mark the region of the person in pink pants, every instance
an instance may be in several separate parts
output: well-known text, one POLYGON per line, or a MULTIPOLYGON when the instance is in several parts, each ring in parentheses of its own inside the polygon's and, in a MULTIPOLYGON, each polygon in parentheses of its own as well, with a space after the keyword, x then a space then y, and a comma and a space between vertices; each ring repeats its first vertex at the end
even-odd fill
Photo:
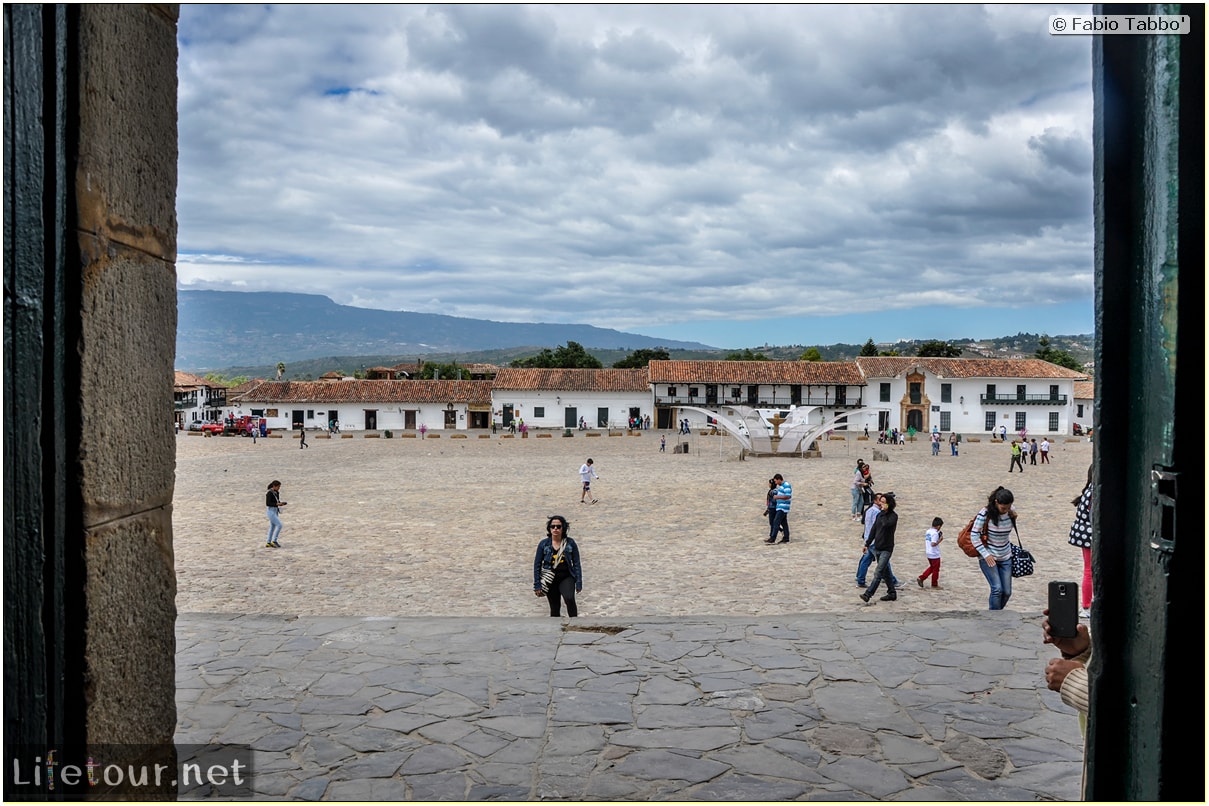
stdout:
POLYGON ((1068 542, 1082 550, 1084 571, 1080 590, 1082 611, 1081 615, 1086 617, 1091 604, 1093 589, 1091 558, 1092 538, 1092 514, 1091 509, 1093 490, 1092 482, 1093 468, 1089 468, 1087 482, 1081 494, 1071 501, 1076 507, 1075 518, 1070 530, 1068 542))

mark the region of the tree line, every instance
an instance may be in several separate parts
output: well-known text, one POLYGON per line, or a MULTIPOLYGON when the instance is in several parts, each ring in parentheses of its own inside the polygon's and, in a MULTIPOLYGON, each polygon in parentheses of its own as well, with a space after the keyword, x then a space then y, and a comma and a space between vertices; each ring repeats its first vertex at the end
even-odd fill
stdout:
MULTIPOLYGON (((577 342, 569 341, 564 345, 551 350, 546 348, 536 355, 512 361, 509 366, 535 368, 602 368, 603 364, 577 342)), ((1048 337, 1043 335, 1035 352, 1035 358, 1078 371, 1082 369, 1078 361, 1067 351, 1053 347, 1048 337)), ((670 360, 670 353, 665 348, 643 348, 634 351, 612 365, 613 368, 644 368, 653 360, 670 360)), ((920 343, 914 355, 918 357, 957 358, 963 356, 962 348, 942 340, 930 340, 920 343)), ((763 353, 746 348, 740 351, 732 351, 722 358, 728 361, 764 361, 773 360, 763 353)), ((899 350, 880 351, 871 337, 861 348, 858 355, 862 357, 879 356, 901 356, 899 350)), ((822 361, 821 351, 816 345, 802 351, 798 361, 822 361)))

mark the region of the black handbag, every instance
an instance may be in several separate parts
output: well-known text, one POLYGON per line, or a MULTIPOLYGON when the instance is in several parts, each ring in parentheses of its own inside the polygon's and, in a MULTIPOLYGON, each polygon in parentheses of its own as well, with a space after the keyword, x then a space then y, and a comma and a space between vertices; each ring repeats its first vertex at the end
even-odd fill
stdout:
MULTIPOLYGON (((1034 565, 1035 561, 1033 555, 1023 547, 1022 541, 1018 543, 1011 543, 1011 577, 1016 578, 1028 576, 1034 574, 1034 565)), ((1020 541, 1018 529, 1016 531, 1017 540, 1020 541)))

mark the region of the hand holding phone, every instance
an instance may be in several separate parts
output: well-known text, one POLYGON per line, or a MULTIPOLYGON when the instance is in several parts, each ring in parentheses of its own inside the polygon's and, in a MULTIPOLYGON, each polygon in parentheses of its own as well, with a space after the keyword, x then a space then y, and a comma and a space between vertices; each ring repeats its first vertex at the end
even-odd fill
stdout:
POLYGON ((1078 634, 1078 605, 1079 599, 1078 584, 1074 582, 1050 581, 1048 591, 1048 607, 1049 635, 1055 638, 1076 638, 1078 634))

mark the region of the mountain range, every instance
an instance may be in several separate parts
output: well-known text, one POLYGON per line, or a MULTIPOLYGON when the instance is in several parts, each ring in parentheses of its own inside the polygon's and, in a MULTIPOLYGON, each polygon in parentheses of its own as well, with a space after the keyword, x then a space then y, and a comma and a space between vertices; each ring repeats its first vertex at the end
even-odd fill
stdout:
POLYGON ((586 325, 547 323, 511 323, 402 311, 386 311, 339 305, 326 296, 296 293, 178 290, 177 367, 201 371, 240 365, 270 365, 335 355, 391 354, 416 356, 523 347, 552 347, 574 340, 585 347, 627 350, 660 347, 697 350, 718 349, 694 342, 671 341, 586 325))

